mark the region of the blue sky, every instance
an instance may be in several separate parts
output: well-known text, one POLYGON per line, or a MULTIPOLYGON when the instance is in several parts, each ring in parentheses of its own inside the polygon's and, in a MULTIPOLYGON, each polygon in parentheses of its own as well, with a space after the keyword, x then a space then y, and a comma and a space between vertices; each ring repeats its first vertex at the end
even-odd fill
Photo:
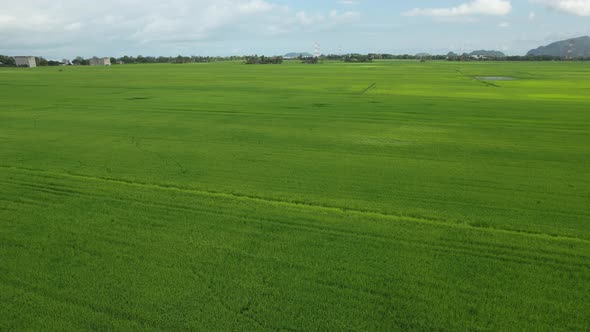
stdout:
POLYGON ((391 53, 443 53, 490 49, 501 50, 508 54, 523 54, 532 48, 562 39, 590 34, 590 0, 409 0, 405 1, 381 0, 172 0, 165 1, 145 0, 107 0, 92 2, 73 0, 0 0, 0 54, 33 54, 58 59, 77 56, 166 55, 189 55, 282 54, 293 51, 313 52, 314 43, 319 43, 322 53, 372 52, 391 53))

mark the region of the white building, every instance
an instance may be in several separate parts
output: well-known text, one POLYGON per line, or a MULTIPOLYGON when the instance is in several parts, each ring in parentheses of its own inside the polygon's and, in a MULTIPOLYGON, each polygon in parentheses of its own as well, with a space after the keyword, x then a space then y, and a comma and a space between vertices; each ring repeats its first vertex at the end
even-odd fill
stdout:
POLYGON ((110 58, 106 57, 104 58, 94 58, 90 59, 90 66, 111 66, 111 63, 110 58))
POLYGON ((14 57, 16 64, 17 67, 29 67, 31 68, 36 67, 36 58, 33 56, 16 56, 14 57))

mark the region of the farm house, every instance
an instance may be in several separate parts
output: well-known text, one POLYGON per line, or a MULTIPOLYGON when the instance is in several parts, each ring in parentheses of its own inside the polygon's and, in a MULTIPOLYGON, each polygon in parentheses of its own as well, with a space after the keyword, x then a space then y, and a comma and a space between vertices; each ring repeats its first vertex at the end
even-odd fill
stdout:
POLYGON ((32 68, 36 67, 36 58, 33 56, 15 56, 14 58, 17 67, 27 67, 32 68))
POLYGON ((110 58, 106 57, 104 58, 96 58, 90 59, 90 66, 111 66, 111 63, 110 58))

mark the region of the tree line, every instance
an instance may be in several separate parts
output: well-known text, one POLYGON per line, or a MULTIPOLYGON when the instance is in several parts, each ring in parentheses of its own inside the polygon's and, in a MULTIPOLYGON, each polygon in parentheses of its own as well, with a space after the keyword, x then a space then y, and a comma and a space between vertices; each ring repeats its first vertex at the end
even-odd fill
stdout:
MULTIPOLYGON (((136 56, 128 56, 126 55, 118 58, 112 57, 110 58, 111 64, 141 64, 164 63, 180 64, 189 63, 201 63, 223 61, 235 61, 244 60, 248 57, 242 56, 214 57, 208 56, 182 56, 180 55, 175 57, 161 56, 144 56, 140 55, 136 56)), ((42 57, 36 57, 37 66, 57 66, 70 64, 75 65, 89 65, 92 58, 85 58, 77 55, 70 63, 65 63, 62 61, 58 61, 48 60, 42 57)), ((15 67, 16 65, 14 58, 10 56, 0 55, 0 66, 7 67, 15 67)))
POLYGON ((255 56, 250 56, 246 57, 245 62, 247 64, 282 64, 284 59, 280 56, 274 57, 270 57, 254 55, 255 56))
POLYGON ((590 57, 569 58, 550 56, 515 56, 493 57, 490 56, 478 57, 465 53, 461 54, 456 54, 451 52, 446 55, 415 55, 403 54, 399 55, 370 53, 366 55, 356 54, 334 55, 333 54, 320 56, 320 60, 329 60, 349 62, 370 62, 374 60, 436 60, 459 61, 571 61, 590 61, 590 57))
MULTIPOLYGON (((419 60, 423 61, 430 60, 464 61, 590 61, 590 57, 576 58, 569 58, 550 56, 530 56, 476 57, 466 53, 462 54, 458 54, 451 52, 446 55, 414 55, 404 54, 400 55, 371 53, 367 54, 348 54, 340 55, 330 54, 317 57, 305 57, 301 56, 293 60, 300 61, 305 64, 317 64, 324 60, 340 61, 352 63, 358 63, 371 62, 374 60, 419 60)), ((180 56, 172 57, 160 56, 156 57, 152 56, 125 56, 116 58, 111 56, 111 64, 141 64, 164 63, 178 64, 193 63, 202 63, 226 61, 243 61, 247 64, 283 64, 284 58, 280 56, 271 57, 254 55, 252 56, 232 56, 222 57, 218 56, 214 57, 206 56, 180 56)), ((36 57, 37 66, 58 66, 65 64, 60 61, 48 60, 42 57, 36 57)), ((0 67, 15 67, 16 65, 14 58, 10 56, 0 55, 0 67)), ((73 65, 89 65, 91 58, 84 58, 79 56, 70 62, 73 65)))
MULTIPOLYGON (((0 55, 0 67, 16 67, 16 63, 14 58, 10 56, 2 55, 0 55)), ((36 65, 39 66, 58 66, 62 64, 62 62, 58 61, 48 60, 42 57, 36 57, 36 65)))

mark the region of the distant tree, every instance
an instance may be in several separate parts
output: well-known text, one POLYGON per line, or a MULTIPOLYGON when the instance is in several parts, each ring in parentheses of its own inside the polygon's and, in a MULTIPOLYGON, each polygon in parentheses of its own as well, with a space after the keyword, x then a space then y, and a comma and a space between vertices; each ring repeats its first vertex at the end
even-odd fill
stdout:
POLYGON ((303 64, 318 64, 319 62, 319 58, 317 57, 305 57, 301 59, 303 64))
POLYGON ((179 55, 177 57, 173 59, 172 63, 179 64, 189 63, 192 62, 191 57, 186 57, 179 55))
POLYGON ((171 58, 169 57, 165 57, 161 56, 156 59, 157 64, 158 63, 169 63, 171 62, 171 58))
POLYGON ((248 64, 281 64, 283 61, 283 57, 273 57, 259 56, 256 55, 252 56, 246 57, 245 63, 248 64))
POLYGON ((90 61, 86 59, 82 58, 84 57, 77 56, 73 61, 72 59, 72 64, 75 65, 89 65, 90 61))
POLYGON ((36 65, 39 66, 48 66, 48 62, 45 58, 41 57, 37 57, 35 58, 36 60, 36 65))
POLYGON ((16 65, 16 63, 13 57, 2 55, 0 55, 0 67, 15 67, 16 65))
POLYGON ((350 55, 346 55, 343 59, 344 62, 360 63, 365 62, 372 62, 373 60, 369 55, 353 54, 348 54, 350 55))
POLYGON ((214 59, 210 57, 196 56, 192 56, 191 58, 191 62, 200 63, 205 63, 214 61, 214 59))
POLYGON ((459 57, 459 55, 453 52, 449 52, 447 55, 447 60, 452 61, 457 61, 459 57))
POLYGON ((133 58, 126 55, 119 59, 122 61, 126 64, 130 64, 135 63, 134 59, 133 58))

